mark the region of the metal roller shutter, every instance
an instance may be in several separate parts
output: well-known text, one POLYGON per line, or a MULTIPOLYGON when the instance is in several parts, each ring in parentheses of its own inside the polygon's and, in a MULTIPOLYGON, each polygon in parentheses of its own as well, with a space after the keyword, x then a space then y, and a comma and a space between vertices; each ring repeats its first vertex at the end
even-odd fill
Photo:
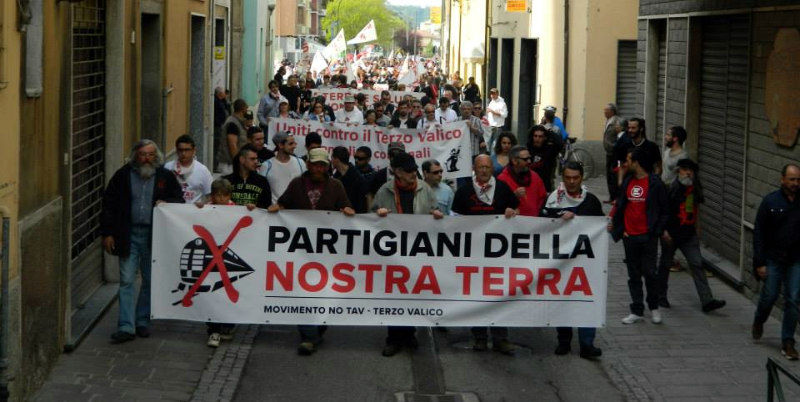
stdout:
POLYGON ((727 16, 703 19, 702 40, 702 64, 700 98, 700 115, 698 156, 701 172, 706 172, 704 182, 705 204, 700 215, 703 241, 728 259, 737 263, 739 259, 741 227, 741 202, 744 159, 745 117, 748 75, 749 21, 747 16, 727 16), (712 180, 714 176, 722 178, 712 180))
POLYGON ((86 0, 72 5, 71 66, 70 187, 70 246, 71 268, 71 299, 73 309, 80 308, 85 301, 102 283, 102 251, 100 246, 99 221, 104 184, 105 122, 105 0, 86 0))
POLYGON ((651 126, 651 128, 648 132, 648 138, 661 147, 663 140, 665 113, 666 82, 667 58, 666 24, 663 24, 659 31, 658 70, 657 96, 656 119, 656 124, 651 126))
POLYGON ((616 102, 618 110, 618 114, 624 118, 633 117, 636 112, 637 84, 636 66, 637 48, 637 41, 618 41, 618 47, 617 70, 617 81, 616 102))

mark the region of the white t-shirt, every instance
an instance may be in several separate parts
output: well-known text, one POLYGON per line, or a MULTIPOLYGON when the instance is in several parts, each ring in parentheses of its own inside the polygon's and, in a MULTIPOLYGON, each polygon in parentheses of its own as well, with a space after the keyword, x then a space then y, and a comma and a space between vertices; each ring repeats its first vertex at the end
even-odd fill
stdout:
POLYGON ((362 112, 358 108, 354 108, 351 112, 348 112, 343 108, 335 112, 336 122, 339 123, 349 123, 362 124, 364 121, 364 117, 362 112))
POLYGON ((456 113, 452 108, 448 107, 444 112, 440 107, 435 110, 435 118, 438 123, 441 124, 458 121, 458 117, 456 113))
POLYGON ((277 202, 278 198, 282 195, 288 186, 292 179, 301 175, 306 169, 305 162, 296 156, 291 156, 289 160, 285 163, 281 162, 275 157, 269 159, 262 164, 258 173, 266 177, 270 185, 273 204, 277 202))
POLYGON ((208 168, 195 159, 189 168, 185 168, 174 160, 166 163, 164 168, 174 173, 182 188, 184 199, 186 203, 193 203, 199 201, 211 192, 211 185, 213 177, 208 168))

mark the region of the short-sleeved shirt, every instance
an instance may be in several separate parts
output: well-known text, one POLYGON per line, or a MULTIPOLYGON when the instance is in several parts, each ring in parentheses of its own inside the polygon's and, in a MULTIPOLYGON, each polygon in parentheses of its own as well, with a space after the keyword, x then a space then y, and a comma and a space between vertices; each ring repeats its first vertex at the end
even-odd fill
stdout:
POLYGON ((624 212, 624 216, 625 232, 631 236, 644 234, 648 233, 646 206, 646 202, 649 188, 649 176, 640 179, 632 178, 625 192, 628 202, 624 212))

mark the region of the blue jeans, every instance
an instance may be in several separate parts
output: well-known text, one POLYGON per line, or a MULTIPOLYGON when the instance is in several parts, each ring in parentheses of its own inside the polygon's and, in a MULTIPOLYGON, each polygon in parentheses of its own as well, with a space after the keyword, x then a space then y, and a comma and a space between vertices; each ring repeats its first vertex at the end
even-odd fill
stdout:
MULTIPOLYGON (((596 335, 596 328, 578 328, 578 334, 579 344, 581 348, 592 346, 596 335)), ((570 344, 573 336, 573 331, 571 327, 557 327, 557 337, 559 344, 570 344)))
POLYGON ((150 323, 151 302, 150 298, 151 290, 151 230, 150 226, 133 226, 131 230, 130 247, 130 253, 127 257, 119 259, 120 281, 118 294, 119 300, 119 309, 118 330, 123 332, 134 333, 136 327, 147 327, 150 323), (142 279, 138 299, 135 304, 134 311, 135 284, 137 271, 141 272, 142 279))
POLYGON ((758 324, 763 324, 768 318, 773 306, 777 299, 781 286, 783 281, 783 296, 785 301, 782 325, 781 336, 782 341, 794 340, 795 327, 798 321, 798 302, 800 298, 800 260, 790 264, 779 264, 773 261, 768 260, 766 265, 767 271, 767 276, 762 287, 756 311, 754 322, 758 324))

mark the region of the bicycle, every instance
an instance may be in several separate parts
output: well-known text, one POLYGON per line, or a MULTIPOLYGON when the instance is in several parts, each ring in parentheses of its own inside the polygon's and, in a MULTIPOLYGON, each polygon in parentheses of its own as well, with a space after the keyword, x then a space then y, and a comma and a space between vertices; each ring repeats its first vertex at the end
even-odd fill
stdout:
POLYGON ((567 162, 573 161, 582 164, 584 170, 583 179, 587 179, 593 176, 594 165, 592 156, 587 150, 580 148, 576 148, 573 144, 577 141, 577 137, 568 137, 564 145, 562 152, 560 152, 558 157, 559 161, 559 173, 563 172, 563 170, 567 162))

